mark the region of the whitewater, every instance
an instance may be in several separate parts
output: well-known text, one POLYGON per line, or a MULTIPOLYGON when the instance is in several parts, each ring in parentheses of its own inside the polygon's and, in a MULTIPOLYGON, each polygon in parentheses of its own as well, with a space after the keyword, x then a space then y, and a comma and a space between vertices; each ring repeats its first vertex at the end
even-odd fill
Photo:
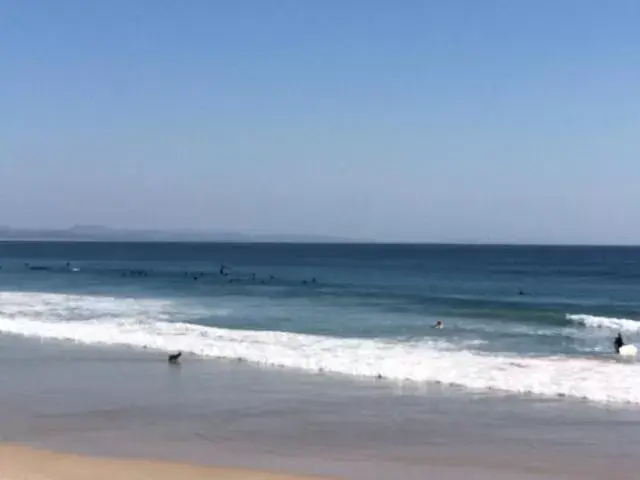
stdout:
POLYGON ((640 332, 640 321, 636 320, 621 318, 614 318, 598 316, 586 314, 567 314, 566 318, 571 321, 588 327, 609 329, 635 333, 640 332))
MULTIPOLYGON (((122 346, 166 352, 180 351, 197 356, 246 361, 256 365, 292 368, 313 373, 323 372, 359 377, 450 385, 472 390, 511 394, 577 398, 593 402, 640 404, 640 385, 635 379, 640 373, 640 364, 619 361, 612 356, 595 352, 591 355, 569 355, 535 356, 506 352, 487 352, 474 348, 475 342, 457 343, 451 340, 428 337, 405 340, 378 338, 344 338, 279 331, 224 328, 193 323, 189 320, 206 314, 225 318, 233 313, 227 308, 209 310, 185 301, 26 292, 1 292, 0 297, 0 333, 47 340, 67 341, 96 346, 122 346)), ((622 326, 629 330, 636 327, 637 321, 626 319, 611 319, 569 314, 566 318, 575 323, 575 337, 585 336, 585 327, 596 327, 614 330, 622 326)))

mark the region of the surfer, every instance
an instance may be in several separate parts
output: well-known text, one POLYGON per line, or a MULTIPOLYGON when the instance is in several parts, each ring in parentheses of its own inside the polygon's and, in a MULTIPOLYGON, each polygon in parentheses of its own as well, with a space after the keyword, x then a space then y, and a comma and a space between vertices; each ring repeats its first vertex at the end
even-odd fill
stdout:
POLYGON ((625 345, 624 341, 620 332, 618 334, 614 340, 614 348, 616 352, 616 353, 620 353, 620 351, 621 347, 625 345))
POLYGON ((182 355, 182 353, 180 350, 178 353, 174 354, 170 354, 168 357, 168 362, 172 364, 177 364, 179 360, 179 359, 182 355))
POLYGON ((433 326, 432 328, 441 329, 443 328, 443 322, 442 320, 438 320, 433 326))

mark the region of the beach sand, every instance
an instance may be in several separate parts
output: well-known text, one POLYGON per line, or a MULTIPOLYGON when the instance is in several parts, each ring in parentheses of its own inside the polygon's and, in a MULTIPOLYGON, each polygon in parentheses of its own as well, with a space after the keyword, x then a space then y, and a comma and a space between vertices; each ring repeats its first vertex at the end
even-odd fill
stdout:
POLYGON ((225 480, 330 480, 322 477, 301 476, 237 469, 205 467, 183 463, 136 459, 118 459, 94 457, 40 450, 18 445, 0 445, 0 480, 7 480, 137 480, 174 480, 178 478, 182 480, 216 479, 225 480))

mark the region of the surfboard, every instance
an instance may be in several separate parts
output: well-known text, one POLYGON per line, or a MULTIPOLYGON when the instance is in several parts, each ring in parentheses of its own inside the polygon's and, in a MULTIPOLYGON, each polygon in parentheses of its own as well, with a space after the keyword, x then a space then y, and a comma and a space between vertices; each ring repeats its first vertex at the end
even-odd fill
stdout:
POLYGON ((634 345, 629 344, 627 345, 623 345, 619 350, 619 355, 624 356, 636 356, 637 352, 637 347, 634 345))

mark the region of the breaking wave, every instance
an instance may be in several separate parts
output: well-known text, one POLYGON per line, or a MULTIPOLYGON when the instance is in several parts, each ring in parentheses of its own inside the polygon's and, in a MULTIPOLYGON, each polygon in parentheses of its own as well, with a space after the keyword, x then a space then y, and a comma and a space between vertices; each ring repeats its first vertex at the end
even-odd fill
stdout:
MULTIPOLYGON (((474 389, 546 396, 565 396, 606 403, 611 402, 640 403, 640 384, 635 380, 640 374, 640 365, 583 357, 530 357, 473 351, 473 344, 455 344, 439 339, 422 339, 407 341, 383 339, 344 338, 277 331, 257 331, 212 327, 190 323, 190 319, 202 314, 202 310, 171 301, 34 293, 0 293, 0 332, 34 338, 64 340, 89 345, 114 345, 156 349, 164 352, 179 350, 193 354, 226 359, 239 359, 263 365, 286 367, 315 372, 322 371, 361 377, 382 377, 400 381, 434 382, 474 389)), ((603 326, 622 325, 640 327, 640 323, 635 321, 573 315, 570 320, 587 324, 600 322, 603 326)), ((228 311, 207 312, 211 315, 228 315, 228 311)))
POLYGON ((640 321, 636 320, 621 318, 597 316, 594 316, 586 314, 569 314, 565 317, 571 321, 588 327, 599 328, 603 328, 633 332, 640 332, 640 321))

